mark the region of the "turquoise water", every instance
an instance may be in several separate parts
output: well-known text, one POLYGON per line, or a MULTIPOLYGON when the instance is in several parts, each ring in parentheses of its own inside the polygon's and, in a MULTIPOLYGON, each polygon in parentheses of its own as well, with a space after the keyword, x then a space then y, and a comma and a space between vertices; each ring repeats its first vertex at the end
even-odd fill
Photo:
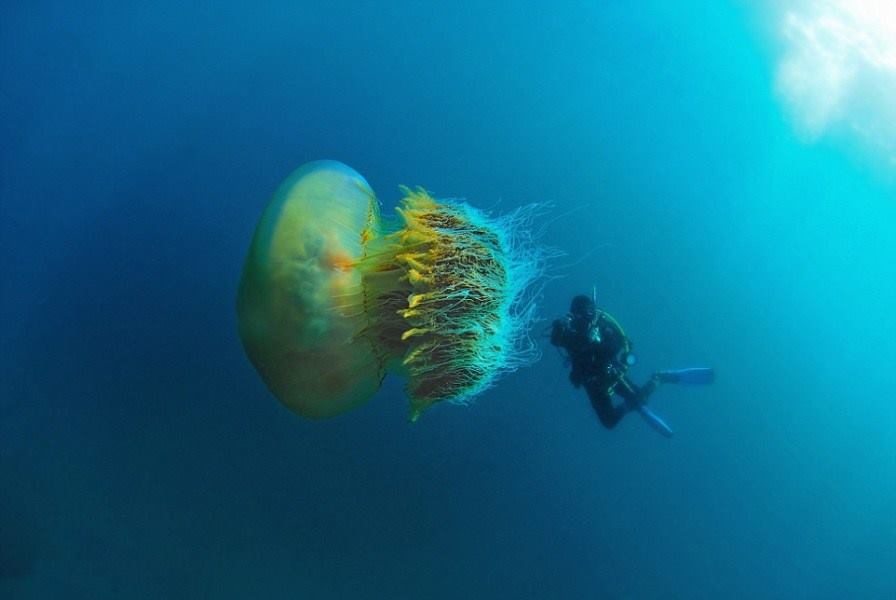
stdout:
POLYGON ((892 598, 896 593, 896 315, 896 179, 892 162, 843 127, 808 140, 794 124, 774 79, 781 51, 773 9, 757 10, 741 2, 476 4, 437 9, 425 3, 203 4, 7 3, 0 11, 0 439, 0 597, 13 598, 892 598), (470 407, 439 406, 409 426, 400 382, 389 380, 371 404, 333 420, 312 423, 291 415, 270 396, 238 345, 234 304, 240 269, 256 221, 274 188, 295 166, 319 158, 339 159, 363 173, 390 210, 402 184, 420 185, 500 214, 532 201, 549 204, 541 243, 566 253, 551 264, 534 334, 567 309, 570 296, 595 289, 600 304, 619 318, 636 346, 638 378, 657 368, 712 363, 719 379, 710 389, 660 389, 652 403, 677 429, 673 440, 661 438, 634 417, 605 432, 545 339, 540 362, 507 377, 470 407))

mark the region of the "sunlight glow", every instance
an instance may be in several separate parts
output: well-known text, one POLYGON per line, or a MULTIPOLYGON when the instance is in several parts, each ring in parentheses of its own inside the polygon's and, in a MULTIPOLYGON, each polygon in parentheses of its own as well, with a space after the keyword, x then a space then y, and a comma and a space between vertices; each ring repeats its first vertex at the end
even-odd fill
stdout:
POLYGON ((827 0, 823 1, 791 3, 780 15, 780 32, 785 43, 785 52, 778 65, 776 76, 777 90, 784 100, 799 133, 807 141, 814 141, 829 131, 844 126, 867 143, 881 151, 896 165, 896 0, 827 0))

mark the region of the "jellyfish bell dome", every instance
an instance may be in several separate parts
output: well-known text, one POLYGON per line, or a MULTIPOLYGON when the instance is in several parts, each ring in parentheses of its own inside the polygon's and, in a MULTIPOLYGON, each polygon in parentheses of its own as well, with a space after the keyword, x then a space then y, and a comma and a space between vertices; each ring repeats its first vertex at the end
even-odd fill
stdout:
POLYGON ((353 267, 362 257, 365 237, 370 235, 378 209, 374 194, 362 176, 344 164, 334 161, 316 161, 298 168, 279 187, 259 220, 246 260, 238 293, 239 333, 248 356, 274 395, 290 409, 306 417, 322 418, 336 415, 365 402, 378 388, 384 372, 369 344, 360 334, 367 323, 363 308, 362 273, 353 267))

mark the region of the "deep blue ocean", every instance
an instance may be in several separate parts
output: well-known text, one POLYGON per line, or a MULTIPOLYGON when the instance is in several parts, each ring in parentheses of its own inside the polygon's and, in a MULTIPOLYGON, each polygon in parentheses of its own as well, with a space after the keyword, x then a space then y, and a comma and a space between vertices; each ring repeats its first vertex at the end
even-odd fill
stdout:
POLYGON ((409 599, 895 598, 896 571, 896 162, 841 121, 822 133, 802 134, 776 80, 782 48, 776 3, 678 2, 4 2, 0 18, 0 599, 300 598, 409 599), (237 334, 234 297, 256 221, 279 182, 305 161, 339 159, 365 175, 389 214, 400 197, 399 184, 418 185, 499 215, 533 202, 542 204, 539 244, 563 254, 549 261, 533 334, 542 350, 541 360, 500 380, 470 406, 439 405, 410 425, 401 380, 389 379, 371 403, 328 421, 305 421, 276 402, 246 357, 237 334), (658 368, 714 365, 717 383, 703 388, 662 387, 651 403, 677 430, 666 440, 632 415, 610 432, 599 425, 583 390, 571 387, 562 359, 540 334, 552 319, 567 313, 570 297, 594 289, 599 303, 623 324, 637 350, 636 380, 658 368))

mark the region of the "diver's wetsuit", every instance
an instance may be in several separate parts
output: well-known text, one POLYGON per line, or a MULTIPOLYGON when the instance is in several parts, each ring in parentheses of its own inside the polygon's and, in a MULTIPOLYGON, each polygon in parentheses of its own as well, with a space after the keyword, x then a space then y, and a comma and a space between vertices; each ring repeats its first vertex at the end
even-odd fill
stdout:
POLYGON ((551 343, 567 352, 571 366, 570 379, 575 387, 584 386, 599 420, 607 428, 613 428, 626 413, 645 403, 660 381, 655 376, 643 386, 639 386, 630 380, 626 374, 627 368, 626 358, 630 352, 630 344, 618 323, 607 313, 597 310, 590 298, 580 296, 575 299, 570 314, 563 318, 555 320, 552 327, 551 343), (614 392, 625 400, 622 404, 614 406, 612 400, 614 392), (583 299, 577 309, 576 301, 583 298, 590 300, 590 308, 583 299))

